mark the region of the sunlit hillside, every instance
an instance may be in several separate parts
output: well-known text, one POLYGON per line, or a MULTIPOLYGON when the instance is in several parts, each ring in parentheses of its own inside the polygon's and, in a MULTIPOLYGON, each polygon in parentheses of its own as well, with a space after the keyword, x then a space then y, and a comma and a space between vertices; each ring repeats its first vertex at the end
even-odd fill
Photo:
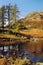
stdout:
POLYGON ((37 12, 33 12, 27 15, 25 18, 21 19, 21 20, 23 23, 28 25, 28 27, 42 27, 43 25, 43 11, 39 11, 37 12))

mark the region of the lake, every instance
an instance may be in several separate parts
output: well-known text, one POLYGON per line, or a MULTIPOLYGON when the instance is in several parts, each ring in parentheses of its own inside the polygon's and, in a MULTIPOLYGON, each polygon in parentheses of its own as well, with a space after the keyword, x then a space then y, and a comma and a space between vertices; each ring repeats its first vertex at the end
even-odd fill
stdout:
POLYGON ((38 61, 43 62, 43 53, 37 54, 33 54, 32 52, 32 54, 26 51, 24 53, 24 57, 26 57, 30 59, 33 63, 36 63, 38 61))

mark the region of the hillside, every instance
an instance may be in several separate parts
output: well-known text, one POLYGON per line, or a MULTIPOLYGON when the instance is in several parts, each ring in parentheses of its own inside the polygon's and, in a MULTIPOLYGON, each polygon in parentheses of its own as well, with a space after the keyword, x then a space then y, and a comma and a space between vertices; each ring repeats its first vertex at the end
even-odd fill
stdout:
POLYGON ((21 19, 22 22, 30 26, 31 28, 31 26, 34 27, 42 27, 43 25, 43 11, 39 11, 37 12, 33 12, 27 15, 25 18, 21 19))
POLYGON ((21 19, 12 26, 13 30, 12 28, 13 33, 16 29, 16 32, 18 32, 22 34, 34 36, 35 38, 35 36, 38 37, 43 37, 43 11, 39 11, 37 12, 33 12, 27 15, 26 17, 21 19), (14 28, 15 28, 15 29, 14 30, 14 28))

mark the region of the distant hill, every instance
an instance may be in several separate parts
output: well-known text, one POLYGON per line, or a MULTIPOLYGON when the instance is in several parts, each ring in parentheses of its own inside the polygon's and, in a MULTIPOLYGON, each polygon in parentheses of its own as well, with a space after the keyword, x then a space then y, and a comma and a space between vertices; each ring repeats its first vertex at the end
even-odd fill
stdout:
POLYGON ((37 12, 33 12, 27 15, 25 18, 21 19, 21 23, 22 22, 25 24, 30 25, 34 27, 38 27, 43 26, 43 11, 39 11, 37 12))

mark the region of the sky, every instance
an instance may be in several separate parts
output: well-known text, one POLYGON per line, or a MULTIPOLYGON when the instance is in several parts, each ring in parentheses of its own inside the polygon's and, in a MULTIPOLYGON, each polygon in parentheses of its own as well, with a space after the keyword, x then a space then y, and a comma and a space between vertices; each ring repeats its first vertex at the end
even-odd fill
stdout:
POLYGON ((10 3, 12 4, 10 5, 14 5, 16 3, 18 8, 20 12, 20 18, 27 16, 29 13, 36 11, 43 10, 43 0, 0 0, 0 7, 4 5, 6 5, 10 3))

